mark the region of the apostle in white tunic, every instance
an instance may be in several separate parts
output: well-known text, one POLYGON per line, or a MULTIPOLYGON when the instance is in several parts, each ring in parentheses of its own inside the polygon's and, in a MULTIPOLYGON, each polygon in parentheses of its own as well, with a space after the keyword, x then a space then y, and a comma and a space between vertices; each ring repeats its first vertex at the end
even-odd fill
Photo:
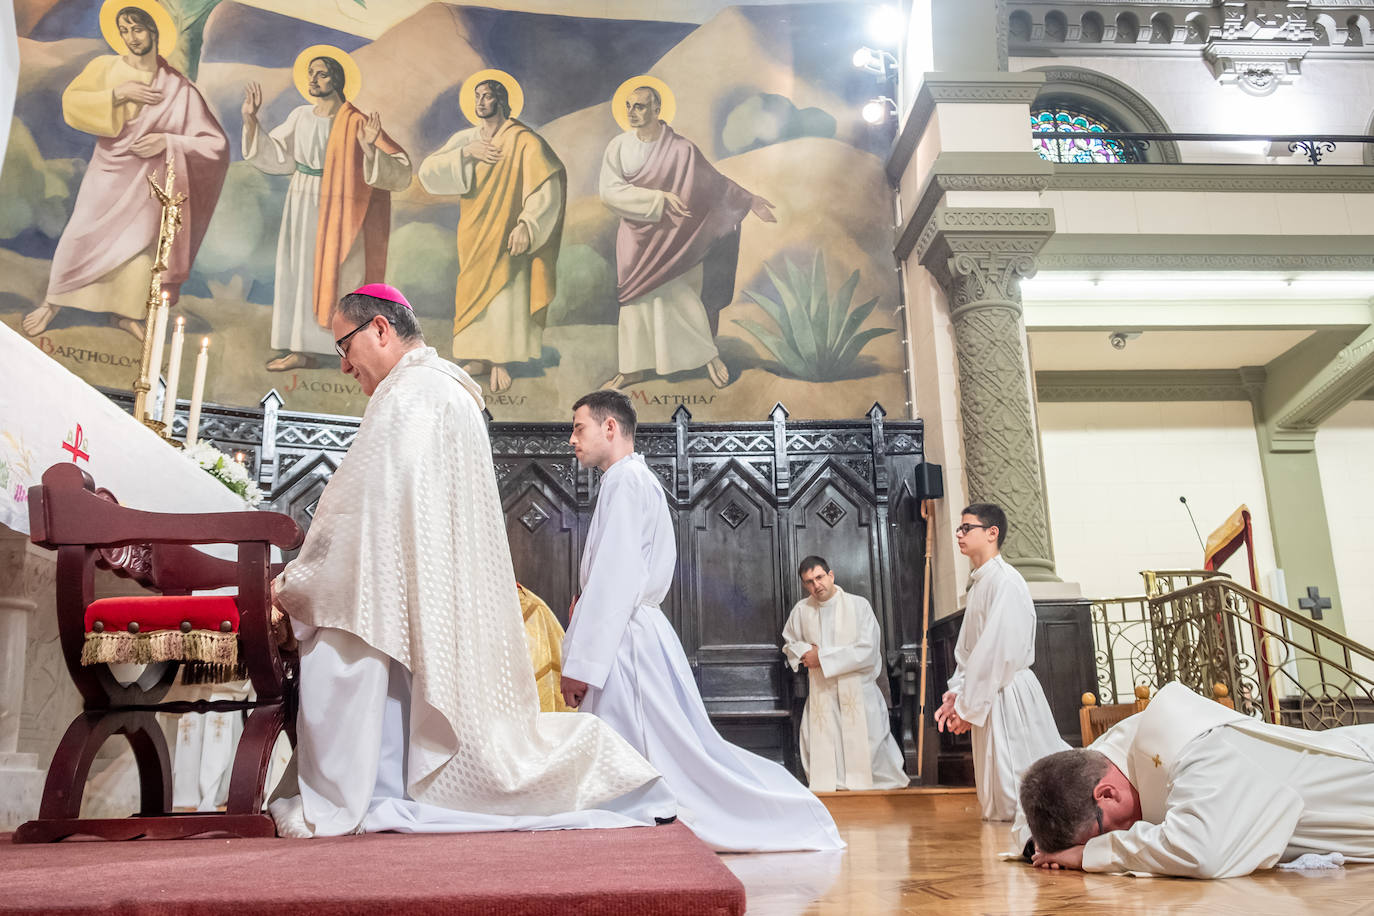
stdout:
POLYGON ((800 730, 800 757, 813 791, 887 789, 907 787, 909 779, 904 772, 902 754, 890 730, 887 705, 877 679, 885 676, 880 627, 869 602, 861 596, 849 594, 837 584, 828 563, 820 556, 808 556, 799 565, 799 575, 808 597, 795 604, 783 629, 783 652, 793 670, 806 666, 810 684, 800 730))
POLYGON ((277 248, 270 346, 286 353, 267 361, 271 371, 321 367, 333 356, 332 311, 342 291, 384 280, 390 227, 390 192, 405 190, 413 175, 407 154, 381 130, 380 114, 365 115, 345 99, 345 71, 339 62, 328 56, 310 60, 307 71, 308 89, 315 103, 295 107, 282 124, 267 134, 257 120, 263 92, 256 83, 244 90, 242 147, 244 159, 267 174, 290 174, 277 248))
POLYGON ((282 836, 323 836, 382 830, 441 831, 649 825, 676 815, 676 802, 653 767, 610 727, 589 714, 541 713, 477 385, 457 367, 423 345, 418 323, 398 290, 374 283, 341 299, 332 324, 343 368, 371 398, 354 442, 322 494, 300 554, 274 582, 274 603, 289 616, 301 649, 297 758, 299 794, 274 801, 270 808, 282 836))
POLYGON ((1030 668, 1035 659, 1036 612, 1024 578, 999 555, 1008 529, 1005 512, 994 504, 976 503, 964 509, 957 532, 959 547, 973 565, 964 618, 955 650, 956 669, 934 717, 938 727, 957 733, 972 732, 976 790, 984 819, 1012 820, 1015 815, 1020 774, 1035 760, 1068 747, 1059 734, 1042 687, 1030 668))
POLYGON ((1237 877, 1306 855, 1342 854, 1346 861, 1374 861, 1374 725, 1356 725, 1315 732, 1268 724, 1206 699, 1175 682, 1163 687, 1145 710, 1114 726, 1087 749, 1065 751, 1043 758, 1026 772, 1020 795, 1026 818, 1016 837, 1018 846, 1033 837, 1036 863, 1040 867, 1208 878, 1237 877))
POLYGON ((821 802, 782 767, 726 742, 712 726, 679 638, 659 607, 670 587, 676 563, 675 537, 662 487, 634 447, 635 412, 628 398, 620 392, 602 389, 576 402, 571 442, 580 464, 602 470, 599 496, 580 563, 580 591, 563 644, 563 691, 568 704, 599 716, 629 740, 660 772, 680 803, 680 818, 703 841, 718 851, 834 850, 843 846, 830 815, 821 802))
POLYGON ((565 167, 542 137, 514 117, 507 86, 497 78, 479 81, 474 88, 477 125, 453 135, 442 148, 422 161, 418 176, 421 184, 431 194, 460 196, 457 244, 459 271, 455 292, 454 356, 470 374, 490 373, 490 390, 500 393, 511 386, 511 367, 540 359, 547 309, 556 293, 556 263, 560 245, 566 198, 565 167))
POLYGON ((617 293, 620 304, 618 327, 618 373, 605 386, 619 389, 655 374, 664 375, 704 367, 714 386, 724 387, 731 378, 714 342, 719 312, 733 300, 740 224, 750 212, 764 222, 776 222, 771 203, 720 174, 693 143, 672 130, 661 118, 662 99, 656 89, 646 86, 635 89, 625 100, 629 130, 613 139, 605 152, 599 182, 601 201, 621 219, 616 240, 617 293))

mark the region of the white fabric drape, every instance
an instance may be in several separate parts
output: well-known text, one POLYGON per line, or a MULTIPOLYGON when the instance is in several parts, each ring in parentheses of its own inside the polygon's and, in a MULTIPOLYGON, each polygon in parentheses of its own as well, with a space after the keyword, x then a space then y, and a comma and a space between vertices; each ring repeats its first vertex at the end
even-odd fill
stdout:
MULTIPOLYGON (((585 713, 540 713, 477 384, 426 346, 407 353, 377 387, 352 446, 322 494, 302 551, 277 580, 278 602, 297 624, 341 630, 358 638, 376 657, 334 665, 335 690, 347 689, 350 667, 377 669, 381 657, 399 664, 411 679, 405 790, 411 800, 440 808, 483 815, 553 815, 594 808, 650 785, 659 774, 611 729, 585 713)), ((317 729, 317 737, 299 733, 301 756, 319 741, 333 741, 331 729, 356 729, 353 714, 312 723, 309 659, 302 656, 302 726, 317 729)), ((350 794, 341 827, 367 807, 369 780, 362 779, 362 802, 350 794)), ((360 732, 356 751, 361 762, 375 754, 379 736, 360 732)), ((351 755, 348 741, 318 746, 323 756, 351 755)), ((359 703, 379 704, 377 685, 359 703)), ((372 679, 383 686, 390 675, 385 669, 372 679)))
POLYGON ((800 731, 800 755, 814 791, 904 788, 910 781, 903 770, 902 754, 890 731, 888 709, 876 679, 884 675, 881 651, 881 632, 869 601, 836 587, 834 596, 822 603, 809 596, 795 604, 783 629, 784 653, 793 670, 799 670, 802 656, 815 644, 821 667, 809 669, 809 693, 800 731))
POLYGON ((1036 613, 1029 591, 1022 577, 999 554, 974 570, 965 613, 955 651, 956 670, 947 687, 956 694, 955 711, 973 726, 972 733, 976 788, 984 819, 1013 820, 1016 811, 1019 782, 1022 772, 1042 756, 1069 748, 1060 736, 1039 681, 1029 669, 1035 658, 1036 613))
POLYGON ((830 816, 819 800, 780 766, 730 744, 713 728, 679 638, 659 607, 671 583, 676 561, 676 544, 663 490, 641 456, 631 453, 604 473, 581 564, 582 590, 563 644, 563 674, 590 684, 582 708, 606 720, 659 769, 680 803, 679 818, 710 846, 721 851, 770 851, 839 848, 843 846, 830 816))

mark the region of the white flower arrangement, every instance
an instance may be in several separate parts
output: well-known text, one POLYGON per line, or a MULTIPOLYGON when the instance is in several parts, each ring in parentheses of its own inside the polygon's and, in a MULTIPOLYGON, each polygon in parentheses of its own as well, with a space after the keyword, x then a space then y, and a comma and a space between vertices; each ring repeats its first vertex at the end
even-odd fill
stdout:
POLYGON ((202 439, 184 449, 184 454, 238 495, 251 507, 256 507, 262 500, 263 494, 251 477, 247 468, 202 439))

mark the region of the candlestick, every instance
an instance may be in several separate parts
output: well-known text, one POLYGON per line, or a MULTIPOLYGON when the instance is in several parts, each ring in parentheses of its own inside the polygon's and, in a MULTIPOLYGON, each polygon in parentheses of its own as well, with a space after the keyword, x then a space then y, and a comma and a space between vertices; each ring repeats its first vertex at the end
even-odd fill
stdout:
MULTIPOLYGON (((164 289, 161 294, 158 306, 154 313, 152 327, 147 330, 152 336, 152 344, 147 372, 147 377, 150 395, 155 394, 157 382, 161 374, 164 343, 166 332, 166 322, 169 314, 168 295, 164 289)), ((150 402, 148 413, 152 413, 152 406, 150 402)))
POLYGON ((183 351, 185 320, 184 316, 177 316, 173 333, 168 368, 167 383, 162 416, 164 427, 164 435, 170 438, 174 419, 183 351))
POLYGON ((188 417, 187 431, 185 442, 187 446, 194 445, 198 440, 198 435, 203 392, 208 362, 208 349, 210 342, 206 336, 202 341, 196 364, 193 385, 192 395, 188 417))

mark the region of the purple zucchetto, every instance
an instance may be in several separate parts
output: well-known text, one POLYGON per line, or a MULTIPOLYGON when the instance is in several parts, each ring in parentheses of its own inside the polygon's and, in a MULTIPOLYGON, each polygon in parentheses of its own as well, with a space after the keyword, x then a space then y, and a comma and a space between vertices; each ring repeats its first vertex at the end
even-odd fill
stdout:
POLYGON ((389 301, 399 304, 413 311, 413 308, 400 291, 394 287, 383 283, 372 283, 363 286, 353 291, 355 293, 389 301))

